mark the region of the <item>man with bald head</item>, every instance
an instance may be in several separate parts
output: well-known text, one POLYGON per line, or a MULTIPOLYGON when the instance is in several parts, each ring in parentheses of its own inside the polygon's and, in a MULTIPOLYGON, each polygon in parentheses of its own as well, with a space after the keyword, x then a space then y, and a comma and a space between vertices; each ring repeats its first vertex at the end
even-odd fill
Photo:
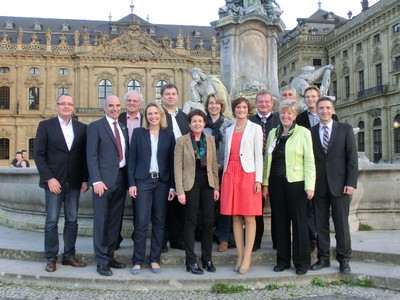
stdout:
POLYGON ((131 140, 132 133, 135 128, 141 127, 142 123, 142 116, 140 112, 141 107, 144 101, 142 94, 137 91, 133 90, 126 93, 124 97, 125 102, 127 111, 123 113, 121 113, 118 119, 123 124, 128 127, 129 141, 131 140))
POLYGON ((127 127, 118 121, 121 109, 120 99, 113 95, 108 97, 104 106, 105 115, 102 119, 92 122, 88 127, 87 156, 87 160, 89 175, 89 182, 92 186, 93 192, 93 239, 95 256, 97 264, 97 272, 103 276, 110 276, 113 274, 110 268, 122 269, 127 266, 123 263, 119 262, 114 259, 114 251, 117 243, 120 225, 123 213, 124 204, 127 190, 126 157, 129 143, 127 127))

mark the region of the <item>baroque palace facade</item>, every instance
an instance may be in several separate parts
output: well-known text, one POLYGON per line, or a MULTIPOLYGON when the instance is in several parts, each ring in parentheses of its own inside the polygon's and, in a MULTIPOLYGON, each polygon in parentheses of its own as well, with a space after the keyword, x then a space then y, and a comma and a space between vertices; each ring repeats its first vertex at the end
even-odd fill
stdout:
MULTIPOLYGON (((189 70, 194 67, 200 67, 208 74, 220 74, 217 31, 208 26, 161 25, 147 22, 132 13, 119 21, 101 21, 4 17, 0 17, 0 92, 0 166, 7 166, 16 151, 27 149, 31 159, 37 125, 41 120, 55 116, 55 105, 58 95, 69 92, 75 99, 75 116, 85 124, 104 116, 101 107, 108 95, 114 94, 122 98, 128 90, 137 89, 144 95, 145 103, 160 99, 159 90, 166 82, 176 84, 180 92, 180 106, 190 98, 189 87, 191 81, 189 70)), ((279 79, 282 87, 301 73, 301 68, 308 65, 319 67, 330 63, 334 66, 331 76, 330 94, 336 96, 336 112, 341 120, 361 129, 357 135, 358 148, 371 160, 385 162, 400 162, 400 66, 400 2, 396 0, 383 0, 368 8, 363 0, 364 9, 359 15, 345 19, 319 8, 310 18, 298 19, 297 27, 281 34, 278 52, 279 79)))

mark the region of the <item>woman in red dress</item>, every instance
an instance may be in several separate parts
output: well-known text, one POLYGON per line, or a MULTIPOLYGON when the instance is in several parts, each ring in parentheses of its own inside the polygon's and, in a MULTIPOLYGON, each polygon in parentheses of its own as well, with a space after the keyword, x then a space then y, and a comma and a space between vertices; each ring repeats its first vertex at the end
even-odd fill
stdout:
POLYGON ((233 216, 233 227, 238 256, 237 262, 234 270, 242 274, 247 273, 251 262, 251 255, 254 242, 256 229, 255 216, 262 214, 262 202, 261 187, 263 167, 262 147, 263 137, 261 126, 250 121, 247 118, 250 111, 250 101, 240 96, 232 102, 232 110, 236 119, 235 123, 227 129, 226 134, 224 169, 221 190, 221 214, 233 216))

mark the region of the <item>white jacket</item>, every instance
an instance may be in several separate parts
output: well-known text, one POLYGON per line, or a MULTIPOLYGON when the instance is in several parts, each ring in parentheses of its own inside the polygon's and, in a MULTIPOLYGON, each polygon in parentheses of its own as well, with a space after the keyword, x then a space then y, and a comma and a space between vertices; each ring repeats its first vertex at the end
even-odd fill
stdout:
MULTIPOLYGON (((263 173, 263 158, 262 154, 263 140, 263 135, 261 126, 250 121, 248 121, 243 134, 240 147, 240 158, 243 169, 246 173, 256 172, 256 182, 262 183, 263 173)), ((236 123, 227 128, 226 132, 225 143, 224 168, 225 173, 228 163, 230 154, 232 139, 233 134, 236 123)))

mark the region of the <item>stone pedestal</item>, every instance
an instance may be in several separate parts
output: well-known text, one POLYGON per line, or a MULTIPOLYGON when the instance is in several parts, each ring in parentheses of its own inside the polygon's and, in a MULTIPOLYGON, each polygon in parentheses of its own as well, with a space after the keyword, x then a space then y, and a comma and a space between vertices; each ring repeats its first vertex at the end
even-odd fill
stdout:
POLYGON ((255 14, 240 16, 226 16, 210 24, 219 32, 220 48, 220 58, 221 80, 230 94, 231 100, 240 94, 247 96, 255 95, 259 90, 268 90, 275 96, 279 96, 277 51, 278 33, 283 31, 285 26, 281 20, 276 18, 268 18, 267 16, 255 14))

